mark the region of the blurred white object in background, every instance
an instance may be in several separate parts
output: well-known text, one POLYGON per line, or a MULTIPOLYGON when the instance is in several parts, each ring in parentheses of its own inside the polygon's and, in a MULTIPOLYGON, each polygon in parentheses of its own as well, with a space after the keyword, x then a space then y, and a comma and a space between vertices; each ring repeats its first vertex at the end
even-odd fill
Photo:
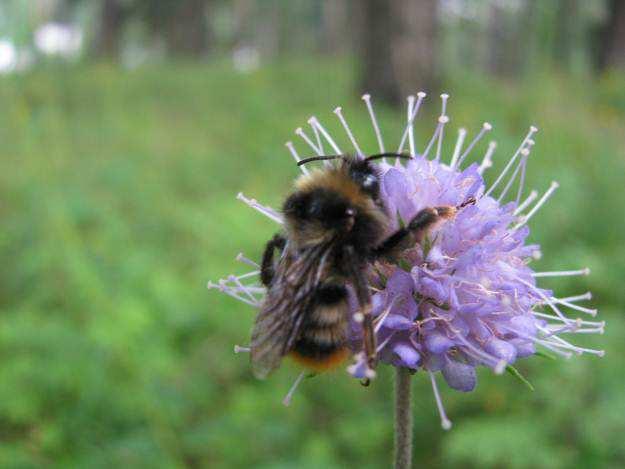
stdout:
POLYGON ((74 58, 80 53, 83 43, 83 33, 80 27, 68 24, 56 23, 51 22, 45 24, 37 29, 34 34, 34 40, 36 48, 43 54, 48 55, 59 56, 65 58, 74 58))
POLYGON ((255 47, 245 46, 239 46, 232 53, 232 58, 234 69, 239 72, 244 73, 248 73, 257 69, 260 65, 260 56, 259 52, 255 47))
POLYGON ((0 39, 0 74, 9 73, 15 70, 17 63, 17 51, 15 47, 11 41, 6 39, 0 39))

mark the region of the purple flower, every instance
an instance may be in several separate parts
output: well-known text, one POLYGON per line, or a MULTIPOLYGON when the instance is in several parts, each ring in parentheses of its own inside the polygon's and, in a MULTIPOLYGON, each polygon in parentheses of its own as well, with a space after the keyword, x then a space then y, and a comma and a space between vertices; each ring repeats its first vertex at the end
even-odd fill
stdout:
MULTIPOLYGON (((559 336, 566 333, 601 333, 605 323, 565 316, 563 308, 595 316, 596 310, 581 306, 577 303, 590 298, 590 293, 559 299, 552 292, 537 285, 537 278, 565 275, 586 275, 589 269, 554 272, 534 272, 530 265, 532 260, 540 257, 539 245, 525 243, 529 233, 527 223, 552 195, 558 185, 553 183, 540 199, 535 190, 523 199, 526 166, 537 128, 532 127, 495 182, 487 188, 482 175, 490 165, 495 145, 492 141, 480 163, 464 164, 471 152, 491 126, 486 122, 471 142, 465 144, 466 131, 462 128, 449 162, 443 162, 441 148, 445 125, 450 120, 445 113, 448 96, 442 94, 443 109, 432 137, 421 152, 417 152, 412 125, 425 94, 421 93, 408 99, 407 124, 397 149, 400 153, 406 146, 413 158, 404 165, 397 161, 383 161, 380 165, 382 198, 392 219, 391 231, 408 221, 422 208, 446 205, 458 206, 472 197, 477 203, 465 207, 453 218, 434 228, 422 242, 405 250, 397 264, 379 263, 370 272, 370 284, 376 288, 372 301, 380 362, 429 373, 444 427, 451 426, 442 408, 434 374, 439 372, 451 388, 465 392, 473 390, 477 384, 476 367, 485 366, 500 374, 517 360, 534 354, 539 346, 564 357, 586 352, 602 356, 603 351, 578 347, 559 336)), ((263 289, 255 284, 244 285, 245 274, 211 286, 252 305, 259 305, 263 289)), ((315 117, 309 120, 312 136, 300 128, 295 132, 318 154, 324 154, 323 141, 329 144, 333 153, 344 153, 315 117)), ((347 370, 358 379, 372 375, 361 352, 361 326, 352 321, 350 341, 356 361, 347 370)), ((277 212, 241 195, 245 203, 278 222, 282 220, 277 212)), ((339 107, 335 111, 357 155, 362 152, 339 107)), ((364 95, 381 153, 385 149, 369 96, 364 95)), ((300 158, 291 142, 287 146, 295 159, 300 158)), ((358 311, 355 300, 351 302, 353 314, 358 311)), ((254 264, 241 256, 243 262, 254 264)))

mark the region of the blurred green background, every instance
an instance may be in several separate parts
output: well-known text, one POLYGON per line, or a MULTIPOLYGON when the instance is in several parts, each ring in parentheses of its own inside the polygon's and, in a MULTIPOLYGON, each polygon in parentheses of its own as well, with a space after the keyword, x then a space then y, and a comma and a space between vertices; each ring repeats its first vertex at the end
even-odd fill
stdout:
MULTIPOLYGON (((138 467, 290 468, 389 467, 392 449, 392 372, 386 368, 370 388, 363 388, 341 370, 304 382, 288 409, 280 403, 298 371, 288 363, 264 383, 252 378, 246 355, 233 355, 233 344, 246 344, 255 311, 205 286, 206 282, 247 270, 233 259, 241 250, 256 260, 276 226, 234 199, 238 191, 277 207, 298 172, 283 144, 314 113, 348 147, 332 110, 340 104, 365 150, 375 150, 375 139, 359 92, 372 91, 386 141, 397 143, 405 113, 396 103, 423 88, 432 95, 417 126, 417 143, 422 148, 433 129, 441 90, 451 93, 449 134, 466 125, 471 135, 487 119, 499 144, 487 178, 492 181, 532 123, 540 127, 528 172, 529 186, 544 191, 553 179, 562 183, 554 199, 533 219, 531 240, 544 246, 536 270, 557 270, 590 266, 592 276, 543 280, 563 297, 592 290, 600 318, 607 321, 606 334, 572 338, 578 343, 606 350, 605 359, 589 356, 553 361, 538 357, 522 361, 518 367, 536 387, 533 393, 512 378, 480 370, 478 390, 464 395, 442 385, 442 395, 454 426, 450 433, 441 430, 429 383, 420 372, 414 377, 415 459, 418 467, 541 468, 616 468, 625 466, 625 380, 623 376, 625 280, 625 28, 625 2, 556 0, 375 2, 371 1, 236 1, 46 0, 27 2, 4 0, 0 5, 0 318, 0 467, 138 467)), ((448 136, 444 154, 449 158, 454 140, 448 136)), ((485 141, 473 155, 483 155, 485 141)))

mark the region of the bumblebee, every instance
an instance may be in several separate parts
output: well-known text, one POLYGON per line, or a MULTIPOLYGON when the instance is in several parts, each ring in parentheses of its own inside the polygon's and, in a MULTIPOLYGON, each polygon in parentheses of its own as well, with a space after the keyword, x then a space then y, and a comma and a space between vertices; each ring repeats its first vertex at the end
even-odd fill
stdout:
POLYGON ((289 355, 314 372, 324 371, 340 364, 350 353, 347 343, 349 318, 348 285, 353 288, 359 309, 354 318, 362 325, 362 346, 370 370, 374 370, 377 362, 376 343, 367 274, 367 269, 375 261, 393 256, 402 248, 420 241, 437 222, 453 217, 459 207, 446 206, 426 208, 417 213, 408 224, 389 235, 390 218, 380 196, 380 169, 373 161, 386 156, 411 158, 404 154, 384 153, 361 158, 344 155, 319 156, 301 160, 298 165, 320 160, 335 160, 329 165, 300 176, 295 183, 295 190, 283 203, 284 233, 275 235, 266 245, 261 264, 261 281, 267 289, 267 294, 256 318, 251 340, 251 360, 254 375, 262 379, 280 365, 282 358, 289 355), (275 251, 280 253, 276 260, 275 251))

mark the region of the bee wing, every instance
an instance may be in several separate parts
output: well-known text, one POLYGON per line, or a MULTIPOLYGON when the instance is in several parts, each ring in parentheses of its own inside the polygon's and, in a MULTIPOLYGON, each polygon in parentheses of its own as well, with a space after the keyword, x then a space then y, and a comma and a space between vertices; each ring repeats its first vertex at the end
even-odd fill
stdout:
POLYGON ((251 346, 251 358, 253 371, 256 377, 263 379, 273 370, 278 367, 282 359, 292 348, 300 334, 303 321, 312 303, 314 291, 319 282, 325 266, 325 262, 330 250, 329 246, 317 246, 300 253, 294 254, 287 249, 277 266, 273 282, 269 288, 261 309, 257 316, 252 333, 251 346))

